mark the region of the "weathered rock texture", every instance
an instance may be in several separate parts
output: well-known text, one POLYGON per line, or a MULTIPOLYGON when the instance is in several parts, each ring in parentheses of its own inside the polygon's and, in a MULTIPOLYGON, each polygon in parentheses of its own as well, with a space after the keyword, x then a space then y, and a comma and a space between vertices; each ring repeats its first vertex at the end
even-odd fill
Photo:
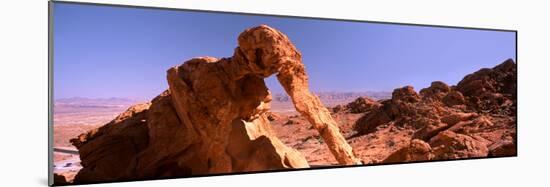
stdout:
POLYGON ((359 164, 360 160, 355 157, 351 148, 340 133, 337 125, 319 99, 308 90, 308 79, 301 61, 301 55, 287 37, 277 30, 262 25, 245 31, 238 38, 239 45, 235 50, 233 57, 219 59, 211 57, 195 58, 167 71, 169 89, 158 96, 149 103, 133 106, 106 125, 70 140, 79 150, 83 168, 75 178, 75 183, 99 182, 140 179, 152 179, 221 173, 310 167, 301 153, 283 144, 272 131, 268 119, 271 97, 263 79, 271 75, 275 74, 292 99, 297 111, 304 115, 323 138, 338 162, 342 164, 359 164))
POLYGON ((427 143, 423 141, 416 139, 412 139, 410 143, 397 151, 396 151, 390 155, 383 161, 381 162, 386 163, 397 163, 401 162, 420 161, 425 161, 433 159, 434 157, 431 146, 427 143))
POLYGON ((301 55, 287 37, 278 31, 265 26, 261 26, 246 31, 239 36, 239 52, 234 55, 234 59, 244 59, 238 61, 252 61, 249 66, 252 73, 261 76, 264 78, 278 72, 277 78, 291 98, 297 111, 304 116, 321 135, 332 153, 340 164, 344 164, 348 165, 355 164, 361 164, 361 161, 354 156, 352 149, 341 134, 337 125, 327 108, 324 107, 319 98, 309 91, 308 78, 305 72, 305 68, 301 60, 301 55))
POLYGON ((467 76, 455 86, 451 86, 439 81, 433 82, 430 87, 422 89, 418 95, 411 86, 395 89, 390 100, 381 101, 381 105, 377 105, 355 122, 354 129, 361 135, 384 136, 385 129, 403 132, 401 136, 391 138, 393 142, 399 142, 398 149, 384 159, 374 160, 363 160, 368 163, 384 162, 388 163, 430 160, 443 160, 465 158, 474 158, 492 156, 511 156, 516 155, 516 89, 517 81, 516 64, 511 60, 507 60, 493 68, 485 68, 467 76))

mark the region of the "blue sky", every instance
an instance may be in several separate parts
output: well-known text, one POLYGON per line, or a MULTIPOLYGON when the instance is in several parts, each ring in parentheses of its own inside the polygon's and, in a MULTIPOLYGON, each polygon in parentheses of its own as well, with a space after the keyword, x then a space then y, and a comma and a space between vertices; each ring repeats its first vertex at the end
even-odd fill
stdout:
MULTIPOLYGON (((81 97, 97 98, 114 97, 126 97, 150 99, 167 89, 166 70, 182 63, 188 59, 199 56, 230 57, 236 47, 238 34, 247 28, 262 24, 266 24, 280 30, 288 36, 301 52, 310 80, 310 88, 315 91, 388 91, 407 85, 412 85, 417 90, 428 86, 432 81, 439 80, 451 84, 455 84, 468 74, 485 67, 492 67, 509 58, 515 59, 515 33, 511 32, 478 30, 357 22, 352 22, 216 13, 118 7, 54 3, 54 98, 81 97)), ((283 91, 276 79, 270 76, 266 81, 269 88, 276 94, 283 91)))

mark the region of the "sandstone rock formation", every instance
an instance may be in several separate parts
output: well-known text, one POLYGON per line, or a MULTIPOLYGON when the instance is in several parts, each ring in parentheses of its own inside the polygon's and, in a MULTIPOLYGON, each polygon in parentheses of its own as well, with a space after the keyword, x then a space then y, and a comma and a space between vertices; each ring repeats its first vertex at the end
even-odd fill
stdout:
MULTIPOLYGON (((357 97, 354 102, 338 104, 331 110, 333 118, 340 124, 341 131, 355 151, 357 157, 361 159, 365 164, 390 163, 488 157, 514 156, 517 152, 516 147, 516 124, 515 107, 516 99, 513 94, 503 94, 499 91, 486 89, 482 94, 487 95, 494 95, 502 94, 504 102, 500 105, 486 105, 490 100, 484 101, 479 95, 473 94, 468 95, 464 94, 454 86, 450 86, 440 81, 435 81, 428 88, 422 89, 418 93, 411 87, 407 86, 395 89, 391 99, 374 101, 370 99, 357 97), (477 104, 492 107, 480 110, 477 104), (477 97, 480 102, 472 103, 472 97, 477 97), (356 113, 351 111, 361 111, 356 113)), ((284 125, 288 124, 303 124, 308 122, 302 117, 280 115, 280 119, 273 122, 274 129, 280 134, 285 134, 280 137, 282 141, 304 153, 310 164, 315 165, 326 165, 337 164, 335 160, 328 158, 330 154, 325 148, 322 141, 312 130, 301 125, 284 125)), ((515 63, 509 60, 493 68, 481 71, 483 76, 478 72, 471 74, 495 85, 507 85, 514 88, 515 80, 515 63), (507 76, 512 78, 503 78, 507 76)), ((465 83, 477 80, 469 78, 465 83)))
POLYGON ((503 115, 516 115, 516 106, 517 106, 515 98, 517 98, 517 68, 515 63, 510 58, 503 63, 492 68, 485 68, 467 76, 456 85, 456 90, 460 91, 463 95, 467 97, 467 104, 470 109, 480 112, 489 113, 495 113, 503 115))
POLYGON ((412 87, 408 86, 394 90, 391 99, 382 102, 356 121, 354 128, 360 135, 371 134, 384 135, 376 132, 382 129, 389 128, 412 132, 404 137, 410 139, 408 143, 378 162, 384 162, 388 163, 429 160, 443 160, 465 158, 474 158, 492 156, 512 156, 516 154, 516 91, 516 64, 511 60, 507 60, 493 68, 485 68, 467 76, 455 86, 451 86, 439 81, 433 82, 430 87, 420 90, 420 94, 416 93, 412 87))
POLYGON ((412 139, 410 143, 397 151, 388 156, 386 159, 381 162, 384 163, 397 163, 401 162, 420 161, 425 161, 430 160, 434 158, 434 154, 432 152, 431 146, 427 143, 421 140, 416 139, 412 139))
POLYGON ((343 106, 342 105, 338 105, 332 108, 333 112, 337 113, 338 112, 346 112, 353 113, 355 114, 368 112, 380 106, 380 103, 368 97, 359 97, 352 102, 351 102, 343 106))
POLYGON ((459 134, 448 130, 441 132, 430 140, 429 144, 419 139, 412 139, 409 144, 396 151, 383 160, 382 163, 393 163, 417 161, 438 160, 445 160, 467 158, 472 158, 487 157, 489 152, 486 144, 471 137, 463 134, 459 134))
POLYGON ((433 148, 434 158, 436 160, 444 160, 466 158, 472 158, 487 157, 489 152, 485 143, 470 136, 462 134, 456 133, 452 131, 446 130, 441 132, 430 140, 430 144, 433 148))
POLYGON ((234 55, 234 58, 238 59, 243 58, 254 62, 251 67, 252 73, 266 77, 278 72, 277 78, 285 90, 291 98, 297 111, 307 119, 320 134, 333 154, 340 164, 350 165, 353 164, 361 164, 361 161, 354 156, 352 149, 341 134, 339 128, 327 109, 322 104, 319 98, 312 94, 309 90, 308 78, 305 72, 305 68, 301 60, 301 55, 286 36, 278 31, 265 26, 261 26, 243 32, 239 37, 239 47, 241 52, 234 55))
POLYGON ((275 29, 263 25, 243 31, 238 39, 239 45, 231 58, 200 57, 189 60, 179 66, 171 68, 167 71, 168 89, 150 102, 133 106, 106 125, 71 140, 72 144, 79 149, 83 167, 75 178, 75 183, 101 182, 122 180, 166 178, 232 172, 255 171, 310 167, 301 153, 283 144, 273 132, 268 119, 271 97, 263 79, 276 73, 280 82, 292 99, 295 107, 318 131, 328 147, 340 164, 361 164, 360 160, 355 158, 352 149, 341 134, 337 125, 319 99, 308 90, 308 79, 298 51, 286 36, 275 29))

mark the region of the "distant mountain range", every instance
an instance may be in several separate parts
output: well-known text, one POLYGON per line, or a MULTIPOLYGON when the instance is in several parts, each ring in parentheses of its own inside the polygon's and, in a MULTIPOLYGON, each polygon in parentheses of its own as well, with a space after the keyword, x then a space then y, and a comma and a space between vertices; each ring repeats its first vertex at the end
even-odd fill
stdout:
MULTIPOLYGON (((315 92, 316 95, 320 98, 323 103, 335 103, 346 102, 354 100, 359 97, 368 97, 375 100, 387 99, 391 98, 391 92, 383 91, 366 91, 364 92, 315 92)), ((274 93, 273 96, 273 101, 276 102, 290 102, 290 97, 285 93, 274 93)))
POLYGON ((64 98, 56 99, 55 102, 64 103, 123 103, 139 101, 139 99, 126 98, 120 97, 100 98, 96 98, 76 97, 72 97, 70 98, 64 98))
MULTIPOLYGON (((102 98, 70 97, 72 98, 64 98, 56 99, 54 104, 57 112, 67 112, 84 109, 90 109, 125 108, 138 103, 142 103, 147 102, 142 99, 124 98, 120 97, 102 98)), ((333 106, 339 104, 344 104, 352 101, 359 97, 368 97, 375 100, 387 99, 391 98, 391 92, 379 91, 368 91, 364 92, 314 92, 326 106, 333 106)), ((277 110, 281 109, 288 110, 295 110, 291 103, 290 97, 285 93, 273 93, 272 109, 277 110)))
POLYGON ((107 98, 96 98, 74 97, 71 98, 66 98, 56 99, 54 102, 54 110, 56 113, 63 112, 77 112, 75 111, 94 109, 94 110, 103 109, 115 109, 119 108, 124 109, 132 105, 139 103, 146 102, 143 100, 136 99, 115 97, 107 98))

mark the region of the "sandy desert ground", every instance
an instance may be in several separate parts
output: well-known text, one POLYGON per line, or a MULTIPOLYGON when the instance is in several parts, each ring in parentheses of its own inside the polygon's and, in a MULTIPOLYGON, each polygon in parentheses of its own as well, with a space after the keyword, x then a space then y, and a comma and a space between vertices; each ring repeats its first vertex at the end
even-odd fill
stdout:
POLYGON ((135 99, 119 98, 89 99, 90 98, 68 98, 56 100, 54 106, 54 123, 53 127, 54 153, 54 173, 64 173, 70 177, 74 177, 74 175, 81 167, 78 152, 74 146, 70 143, 70 139, 88 131, 96 128, 105 124, 132 105, 139 101, 135 99))

